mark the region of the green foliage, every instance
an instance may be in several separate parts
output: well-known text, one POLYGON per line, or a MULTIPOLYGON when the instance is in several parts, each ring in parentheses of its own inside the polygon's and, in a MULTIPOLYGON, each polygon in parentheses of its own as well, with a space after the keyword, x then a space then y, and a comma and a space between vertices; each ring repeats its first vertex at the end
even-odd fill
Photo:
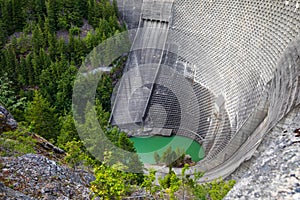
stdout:
POLYGON ((6 132, 1 134, 0 137, 0 156, 19 156, 25 154, 31 153, 35 153, 35 148, 34 150, 35 145, 35 141, 32 137, 28 130, 23 127, 21 127, 14 131, 6 132))
MULTIPOLYGON (((0 3, 0 47, 5 47, 0 50, 0 63, 1 67, 0 72, 2 78, 6 73, 9 80, 12 82, 15 90, 15 96, 26 96, 31 97, 27 100, 32 100, 32 90, 39 89, 41 94, 45 97, 52 107, 56 108, 55 113, 61 116, 69 112, 71 107, 72 87, 78 69, 87 53, 100 43, 107 37, 115 34, 120 28, 117 16, 116 4, 110 4, 108 0, 99 1, 81 0, 64 0, 60 1, 56 0, 33 0, 23 1, 1 0, 0 3), (74 35, 80 34, 83 19, 93 18, 94 24, 93 25, 98 31, 90 30, 88 35, 85 39, 74 35), (62 29, 69 30, 71 34, 65 38, 57 38, 57 31, 62 29), (16 31, 22 31, 23 28, 23 33, 17 34, 8 40, 8 36, 12 34, 16 31), (96 12, 88 13, 88 7, 96 12), (66 23, 61 25, 60 21, 65 21, 66 23), (92 1, 93 7, 89 6, 92 1), (111 27, 101 27, 107 25, 111 27)), ((111 78, 105 74, 97 90, 97 96, 106 111, 110 111, 110 95, 112 91, 112 83, 111 78)), ((21 116, 23 111, 21 108, 19 112, 21 116)), ((17 118, 24 121, 23 116, 17 118)))
POLYGON ((144 180, 141 186, 145 188, 147 192, 148 192, 153 196, 157 195, 156 194, 159 190, 160 189, 159 186, 155 185, 156 175, 155 177, 156 171, 152 169, 150 169, 149 173, 150 174, 146 176, 145 175, 144 180))
POLYGON ((62 74, 59 79, 56 80, 57 90, 56 96, 56 100, 54 103, 56 107, 57 112, 63 113, 68 112, 72 109, 71 108, 72 101, 70 97, 72 96, 73 88, 74 81, 76 76, 77 70, 75 66, 71 66, 64 72, 62 72, 62 74))
POLYGON ((57 145, 61 148, 65 150, 67 150, 66 148, 66 144, 69 142, 76 141, 80 140, 75 126, 74 120, 72 115, 69 114, 64 117, 62 117, 60 118, 60 122, 61 126, 60 133, 57 139, 57 145))
POLYGON ((73 35, 79 35, 81 33, 81 29, 76 26, 72 27, 69 29, 70 34, 73 35))
POLYGON ((215 180, 214 180, 211 182, 204 184, 200 186, 196 186, 194 192, 195 195, 201 199, 205 199, 203 198, 209 195, 209 198, 213 200, 219 200, 223 199, 236 183, 234 180, 229 180, 231 181, 226 182, 220 178, 215 180))
POLYGON ((59 12, 59 1, 57 0, 50 0, 46 2, 47 9, 47 13, 49 24, 49 25, 51 32, 55 32, 58 28, 59 12))
POLYGON ((111 109, 111 95, 113 91, 112 79, 111 78, 109 75, 104 73, 102 76, 100 81, 99 82, 96 92, 96 97, 98 98, 102 105, 104 110, 106 111, 110 111, 111 109))
POLYGON ((57 116, 54 111, 55 111, 55 108, 51 106, 49 102, 37 91, 36 90, 33 100, 28 106, 25 113, 25 117, 30 127, 30 130, 40 135, 46 139, 49 140, 51 139, 55 141, 58 134, 58 123, 57 116))
POLYGON ((159 186, 155 184, 156 171, 152 170, 149 171, 149 175, 145 176, 143 184, 141 186, 150 194, 156 199, 185 199, 188 197, 193 199, 206 200, 210 199, 215 200, 220 200, 224 198, 229 191, 234 185, 236 181, 232 180, 226 182, 220 178, 211 182, 205 183, 200 184, 198 181, 205 173, 195 171, 191 179, 191 175, 186 175, 186 171, 189 167, 187 163, 183 168, 180 176, 178 176, 172 171, 164 177, 158 177, 159 186), (161 194, 158 196, 159 192, 161 194))
MULTIPOLYGON (((102 129, 105 130, 108 128, 108 123, 110 115, 110 113, 105 111, 99 99, 96 99, 95 106, 96 104, 96 112, 97 118, 99 122, 102 129)), ((118 130, 114 130, 110 132, 116 131, 118 130)), ((113 133, 109 134, 111 135, 115 134, 113 133)), ((113 139, 112 137, 111 140, 113 139)))
POLYGON ((159 164, 161 159, 159 154, 156 152, 154 154, 154 159, 157 165, 158 164, 159 164))
POLYGON ((159 177, 159 183, 162 188, 165 189, 166 192, 169 196, 171 200, 175 199, 175 192, 177 192, 180 188, 180 184, 181 186, 182 182, 178 176, 172 171, 171 172, 167 174, 164 178, 159 177))
POLYGON ((138 184, 135 180, 139 179, 138 178, 136 174, 128 173, 119 170, 125 169, 127 167, 120 163, 115 165, 111 167, 106 166, 106 163, 110 160, 112 156, 112 152, 106 152, 105 155, 105 159, 103 163, 95 168, 94 172, 96 179, 95 181, 91 182, 91 190, 95 193, 94 197, 98 196, 102 199, 121 199, 130 193, 134 185, 138 184))
POLYGON ((122 152, 118 151, 117 148, 121 148, 127 151, 132 152, 136 152, 132 142, 129 139, 126 134, 115 127, 106 129, 107 125, 107 121, 109 116, 106 112, 100 112, 104 110, 102 110, 99 100, 96 100, 96 109, 92 104, 88 102, 86 106, 83 122, 77 121, 79 130, 80 130, 80 135, 85 147, 86 147, 88 152, 89 152, 99 160, 103 160, 104 152, 112 152, 111 158, 107 164, 112 165, 118 163, 120 163, 127 168, 137 172, 142 172, 142 164, 139 159, 137 154, 129 157, 125 156, 122 152), (100 119, 100 124, 104 125, 101 131, 98 125, 98 121, 94 119, 100 119), (104 116, 106 119, 101 118, 104 116), (105 123, 101 122, 104 121, 105 123))
POLYGON ((3 22, 3 20, 0 20, 0 31, 1 29, 0 34, 0 47, 4 46, 5 42, 6 44, 7 36, 8 36, 6 27, 3 22))
POLYGON ((17 98, 15 91, 12 90, 13 83, 8 78, 7 74, 5 72, 4 76, 0 77, 0 105, 2 105, 12 112, 16 119, 22 119, 22 114, 20 114, 24 109, 26 105, 26 98, 17 98))
POLYGON ((25 7, 26 3, 25 1, 7 0, 2 0, 0 3, 1 17, 3 21, 3 22, 6 26, 6 31, 8 32, 8 36, 16 31, 21 31, 23 27, 26 20, 25 19, 26 14, 24 9, 23 8, 25 7))
POLYGON ((75 169, 78 165, 83 164, 85 158, 85 154, 83 150, 83 146, 81 141, 70 141, 65 144, 65 148, 64 148, 67 152, 67 156, 65 156, 65 161, 70 164, 71 167, 75 169))
POLYGON ((168 166, 172 166, 173 161, 176 159, 176 153, 173 151, 171 146, 169 146, 167 150, 164 152, 163 153, 161 158, 161 162, 165 163, 168 166))
POLYGON ((166 151, 162 153, 161 159, 157 153, 155 155, 154 153, 154 158, 156 161, 156 163, 165 163, 169 168, 169 172, 171 172, 171 168, 174 167, 178 167, 184 164, 185 151, 182 149, 177 148, 174 152, 174 149, 173 151, 171 146, 169 146, 166 151))

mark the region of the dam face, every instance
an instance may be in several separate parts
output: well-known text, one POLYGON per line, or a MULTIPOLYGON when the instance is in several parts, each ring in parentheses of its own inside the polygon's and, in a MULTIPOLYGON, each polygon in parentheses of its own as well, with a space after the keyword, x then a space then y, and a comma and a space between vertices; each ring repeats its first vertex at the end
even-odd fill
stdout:
POLYGON ((136 83, 125 78, 121 83, 114 103, 112 115, 110 121, 125 130, 132 130, 133 134, 138 132, 136 126, 147 127, 150 131, 146 134, 154 134, 156 129, 162 130, 193 138, 201 144, 205 150, 206 157, 190 170, 191 174, 195 169, 206 172, 205 176, 207 180, 228 175, 232 172, 245 160, 250 158, 264 136, 282 118, 300 103, 300 7, 298 1, 257 0, 251 1, 237 0, 118 0, 120 15, 125 21, 129 29, 137 28, 136 34, 125 70, 136 69, 142 88, 134 88, 136 83), (143 68, 142 73, 138 74, 141 65, 148 66, 143 68), (129 112, 128 116, 123 115, 125 107, 129 112), (184 94, 178 90, 175 95, 176 88, 181 88, 184 94), (175 73, 171 73, 166 68, 171 68, 175 73), (170 88, 163 87, 170 84, 170 88), (183 110, 190 111, 185 114, 183 110), (130 120, 126 121, 130 115, 130 120))

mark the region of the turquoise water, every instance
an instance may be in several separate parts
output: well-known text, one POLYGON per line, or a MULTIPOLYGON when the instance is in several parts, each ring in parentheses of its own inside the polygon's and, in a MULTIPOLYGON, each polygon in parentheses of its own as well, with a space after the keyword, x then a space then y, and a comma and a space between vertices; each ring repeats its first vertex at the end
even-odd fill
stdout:
POLYGON ((193 158, 191 159, 196 162, 200 160, 204 157, 204 151, 200 144, 191 139, 185 137, 179 136, 164 137, 160 136, 153 136, 151 137, 133 137, 129 139, 134 142, 134 146, 136 149, 142 162, 151 164, 155 164, 154 155, 155 151, 156 152, 161 156, 166 149, 167 149, 170 145, 174 151, 178 148, 182 149, 193 158))

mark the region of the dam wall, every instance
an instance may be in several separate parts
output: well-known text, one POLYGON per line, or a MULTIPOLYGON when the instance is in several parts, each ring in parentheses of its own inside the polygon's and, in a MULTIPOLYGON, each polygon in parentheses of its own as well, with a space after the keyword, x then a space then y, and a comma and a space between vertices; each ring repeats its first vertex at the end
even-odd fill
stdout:
MULTIPOLYGON (((186 136, 191 135, 201 135, 197 141, 205 148, 206 157, 188 172, 192 173, 195 169, 206 172, 204 179, 209 180, 222 176, 227 176, 232 172, 245 160, 250 158, 264 136, 269 131, 288 113, 300 103, 300 9, 298 1, 258 0, 249 1, 243 0, 179 0, 169 1, 168 8, 172 12, 164 14, 164 5, 158 9, 153 5, 163 5, 162 0, 131 1, 130 5, 134 4, 134 10, 120 6, 120 12, 129 26, 142 28, 145 20, 154 21, 168 21, 166 43, 175 48, 171 52, 176 52, 175 61, 168 64, 175 69, 179 66, 191 66, 192 73, 188 74, 176 70, 192 82, 192 87, 200 87, 204 91, 195 100, 200 110, 205 112, 199 112, 200 116, 190 116, 191 119, 196 119, 197 123, 186 136), (139 15, 139 23, 136 22, 137 18, 126 18, 127 15, 139 15)), ((151 106, 155 106, 155 95, 151 92, 150 97, 141 107, 149 111, 151 106)), ((186 135, 186 132, 177 129, 178 134, 186 135)), ((146 40, 150 37, 142 36, 139 40, 146 40)), ((161 112, 153 110, 151 115, 161 112)), ((166 169, 162 169, 160 173, 164 173, 166 169)), ((167 48, 165 44, 162 48, 167 48)), ((176 120, 176 115, 172 119, 176 120)))

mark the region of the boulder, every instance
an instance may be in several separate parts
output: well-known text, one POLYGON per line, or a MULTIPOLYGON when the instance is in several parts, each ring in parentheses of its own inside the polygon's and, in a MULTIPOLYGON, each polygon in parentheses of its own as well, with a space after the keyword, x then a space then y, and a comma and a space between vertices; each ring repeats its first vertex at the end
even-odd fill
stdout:
POLYGON ((0 106, 0 133, 8 131, 14 130, 16 129, 18 125, 17 123, 11 114, 2 106, 0 106))

